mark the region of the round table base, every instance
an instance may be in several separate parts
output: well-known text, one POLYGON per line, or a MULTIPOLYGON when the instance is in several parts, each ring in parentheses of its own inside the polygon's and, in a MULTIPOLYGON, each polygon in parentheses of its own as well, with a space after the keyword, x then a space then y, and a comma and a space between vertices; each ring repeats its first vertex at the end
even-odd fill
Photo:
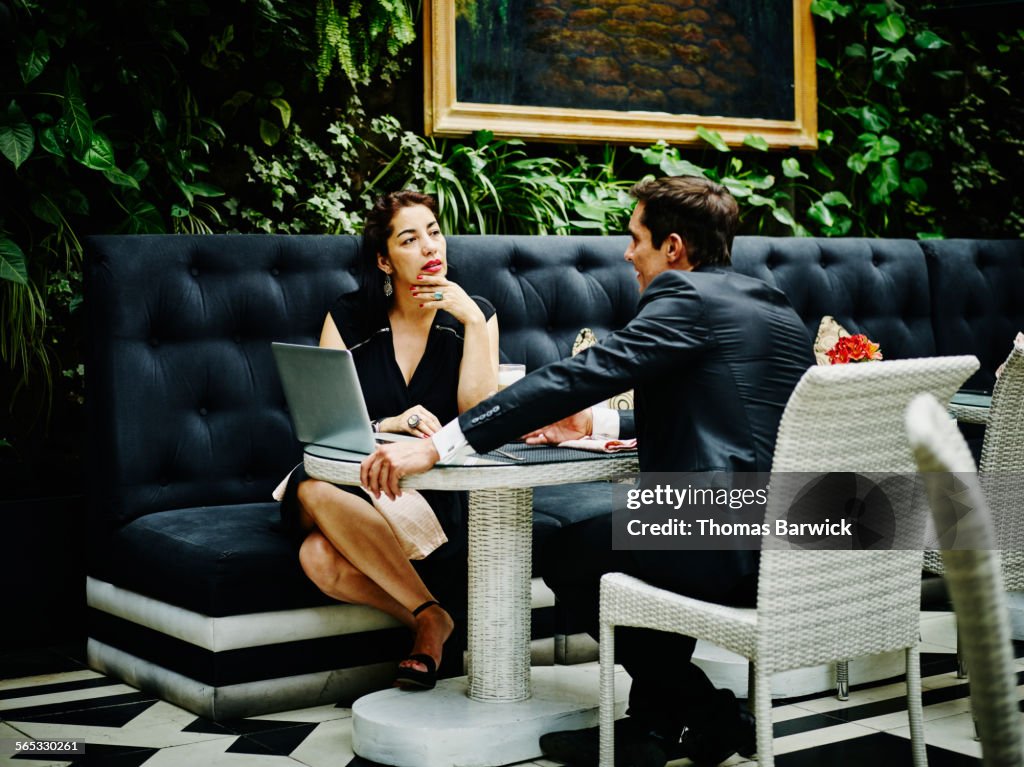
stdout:
MULTIPOLYGON (((539 667, 532 670, 532 697, 520 702, 499 704, 474 701, 467 697, 467 677, 441 680, 432 692, 411 692, 391 689, 364 696, 353 704, 353 750, 359 756, 382 764, 400 767, 495 767, 541 757, 538 738, 548 731, 589 727, 597 724, 598 675, 596 664, 585 667, 539 667)), ((628 677, 620 673, 616 680, 618 716, 624 709, 629 687, 628 677)))

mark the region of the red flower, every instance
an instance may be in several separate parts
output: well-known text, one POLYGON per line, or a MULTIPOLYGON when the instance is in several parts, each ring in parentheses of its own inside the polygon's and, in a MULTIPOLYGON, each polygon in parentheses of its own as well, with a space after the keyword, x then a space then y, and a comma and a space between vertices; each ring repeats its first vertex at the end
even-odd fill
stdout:
POLYGON ((882 356, 879 345, 873 342, 862 334, 840 337, 835 345, 827 353, 831 364, 845 364, 851 362, 859 362, 875 360, 882 360, 882 356))

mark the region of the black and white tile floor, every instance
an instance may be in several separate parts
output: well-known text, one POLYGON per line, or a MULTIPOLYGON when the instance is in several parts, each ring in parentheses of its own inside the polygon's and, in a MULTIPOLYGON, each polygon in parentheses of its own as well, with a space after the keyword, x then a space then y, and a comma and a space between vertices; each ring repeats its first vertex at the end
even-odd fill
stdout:
MULTIPOLYGON (((96 673, 61 652, 43 651, 0 655, 0 743, 21 739, 84 738, 87 752, 73 761, 52 757, 0 756, 0 765, 79 765, 110 767, 356 767, 374 767, 372 763, 355 756, 351 749, 351 712, 348 707, 326 706, 219 723, 211 722, 96 673)), ((854 689, 848 702, 840 703, 832 695, 778 702, 774 710, 776 763, 781 767, 830 765, 883 767, 910 764, 909 736, 905 710, 904 685, 898 682, 854 689)), ((980 765, 980 745, 974 741, 966 684, 953 675, 954 622, 948 613, 925 613, 922 619, 922 669, 929 764, 933 767, 980 765)), ((535 767, 557 767, 557 763, 541 759, 526 764, 535 767)), ((755 764, 734 756, 729 765, 755 764)), ((1017 662, 1024 681, 1024 659, 1017 662)), ((1024 646, 1018 646, 1018 655, 1024 655, 1024 646)), ((672 765, 689 765, 685 759, 672 765)))

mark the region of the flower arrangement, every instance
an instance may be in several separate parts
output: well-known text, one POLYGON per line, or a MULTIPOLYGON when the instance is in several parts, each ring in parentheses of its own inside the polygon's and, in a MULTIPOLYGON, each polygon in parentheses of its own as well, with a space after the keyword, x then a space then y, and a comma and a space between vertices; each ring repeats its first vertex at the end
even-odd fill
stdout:
POLYGON ((883 359, 880 346, 861 334, 840 337, 832 348, 826 352, 831 364, 844 364, 854 362, 863 362, 883 359))

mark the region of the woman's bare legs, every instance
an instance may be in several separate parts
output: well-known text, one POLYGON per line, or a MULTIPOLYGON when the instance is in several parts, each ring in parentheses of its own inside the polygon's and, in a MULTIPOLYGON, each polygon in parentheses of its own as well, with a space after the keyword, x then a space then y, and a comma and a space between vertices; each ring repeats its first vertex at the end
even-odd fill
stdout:
MULTIPOLYGON (((390 526, 377 509, 360 497, 318 480, 306 480, 299 485, 298 492, 303 526, 312 530, 300 549, 300 561, 305 572, 324 593, 343 601, 373 606, 395 617, 416 632, 412 654, 424 653, 439 662, 444 644, 455 626, 451 618, 444 609, 430 608, 413 617, 411 610, 434 598, 405 555, 390 526)), ((426 671, 422 663, 406 660, 399 665, 426 671)))

